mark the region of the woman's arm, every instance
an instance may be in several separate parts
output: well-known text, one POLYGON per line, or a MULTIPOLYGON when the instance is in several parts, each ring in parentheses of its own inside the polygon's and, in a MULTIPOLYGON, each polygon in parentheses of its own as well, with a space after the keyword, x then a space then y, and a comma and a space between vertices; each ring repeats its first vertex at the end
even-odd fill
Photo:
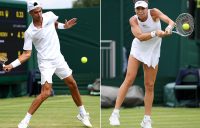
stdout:
POLYGON ((152 37, 153 35, 151 37, 151 33, 142 33, 141 29, 140 29, 136 18, 134 16, 130 18, 129 22, 131 26, 131 30, 133 35, 138 39, 141 41, 145 41, 150 39, 154 37, 152 37))
POLYGON ((171 34, 173 27, 174 29, 175 23, 175 22, 168 17, 168 16, 163 13, 158 9, 157 8, 153 8, 151 11, 152 17, 155 19, 159 18, 160 19, 167 24, 168 24, 168 25, 165 30, 165 31, 167 34, 171 34))
POLYGON ((158 37, 162 37, 166 36, 166 33, 164 31, 160 30, 154 31, 147 33, 142 33, 142 32, 138 24, 137 20, 135 16, 134 16, 130 18, 129 22, 131 26, 131 30, 133 35, 138 39, 141 41, 145 41, 155 37, 158 36, 158 37))

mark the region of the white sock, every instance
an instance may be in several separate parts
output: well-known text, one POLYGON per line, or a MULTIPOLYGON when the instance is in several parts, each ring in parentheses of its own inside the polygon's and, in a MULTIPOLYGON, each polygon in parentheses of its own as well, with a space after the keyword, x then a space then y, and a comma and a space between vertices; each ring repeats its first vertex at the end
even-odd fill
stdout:
POLYGON ((85 115, 86 115, 86 111, 83 105, 81 106, 79 106, 79 113, 85 115))
POLYGON ((27 123, 29 123, 32 116, 32 115, 27 112, 27 113, 24 119, 22 120, 25 121, 27 123))
POLYGON ((113 113, 119 114, 120 110, 119 109, 115 109, 114 108, 113 113))
POLYGON ((151 119, 150 115, 144 115, 144 120, 151 120, 151 119))

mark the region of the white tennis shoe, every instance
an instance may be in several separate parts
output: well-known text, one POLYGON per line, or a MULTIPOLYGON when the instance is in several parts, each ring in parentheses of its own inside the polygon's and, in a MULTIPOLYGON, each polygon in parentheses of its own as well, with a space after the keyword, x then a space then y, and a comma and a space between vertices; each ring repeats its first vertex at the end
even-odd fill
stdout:
POLYGON ((21 121, 18 125, 18 128, 28 128, 28 123, 24 122, 25 121, 21 121))
POLYGON ((89 120, 90 120, 89 113, 86 113, 86 115, 78 114, 77 116, 78 120, 79 120, 86 126, 91 128, 92 126, 92 125, 89 120))
POLYGON ((143 120, 140 125, 141 125, 142 128, 152 128, 151 123, 152 125, 152 123, 151 119, 147 120, 143 120))
POLYGON ((120 124, 120 120, 119 122, 120 115, 117 113, 112 113, 109 119, 110 123, 110 125, 115 126, 119 126, 120 124))

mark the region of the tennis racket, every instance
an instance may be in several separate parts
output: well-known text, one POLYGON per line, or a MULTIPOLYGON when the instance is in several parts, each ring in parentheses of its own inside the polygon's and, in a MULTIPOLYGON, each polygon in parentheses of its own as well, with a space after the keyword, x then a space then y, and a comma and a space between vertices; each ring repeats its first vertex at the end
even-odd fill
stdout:
POLYGON ((191 35, 194 30, 194 21, 192 15, 191 15, 188 13, 183 13, 179 15, 176 20, 175 31, 172 31, 172 32, 184 37, 191 35), (189 25, 189 29, 185 30, 184 30, 182 26, 184 25, 182 24, 187 24, 189 25))
POLYGON ((0 53, 0 64, 4 67, 5 66, 5 62, 9 61, 8 60, 7 55, 7 53, 0 53))

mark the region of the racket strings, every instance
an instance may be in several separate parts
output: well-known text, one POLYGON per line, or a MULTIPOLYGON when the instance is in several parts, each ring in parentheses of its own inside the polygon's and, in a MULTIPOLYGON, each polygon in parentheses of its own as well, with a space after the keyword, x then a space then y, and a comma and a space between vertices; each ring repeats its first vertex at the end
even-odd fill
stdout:
POLYGON ((183 35, 189 35, 193 32, 194 28, 194 23, 193 18, 190 14, 186 13, 182 13, 184 14, 180 14, 176 20, 176 31, 183 35), (184 25, 185 23, 189 24, 189 29, 188 30, 184 30, 182 27, 183 23, 184 25))

